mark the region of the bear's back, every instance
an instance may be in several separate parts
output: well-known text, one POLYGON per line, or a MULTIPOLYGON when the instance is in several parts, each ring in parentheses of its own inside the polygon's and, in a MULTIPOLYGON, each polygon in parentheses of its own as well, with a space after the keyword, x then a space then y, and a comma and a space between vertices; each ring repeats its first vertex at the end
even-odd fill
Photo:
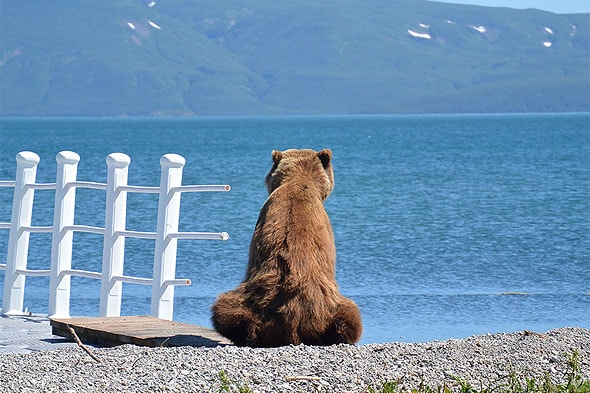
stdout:
POLYGON ((288 270, 293 276, 289 278, 294 280, 301 276, 302 281, 310 271, 333 277, 336 258, 333 233, 329 218, 324 208, 323 202, 333 188, 333 173, 330 160, 332 153, 328 150, 317 152, 310 150, 288 150, 284 152, 273 151, 273 166, 265 179, 270 195, 261 210, 252 239, 250 250, 250 260, 248 272, 259 269, 288 270))

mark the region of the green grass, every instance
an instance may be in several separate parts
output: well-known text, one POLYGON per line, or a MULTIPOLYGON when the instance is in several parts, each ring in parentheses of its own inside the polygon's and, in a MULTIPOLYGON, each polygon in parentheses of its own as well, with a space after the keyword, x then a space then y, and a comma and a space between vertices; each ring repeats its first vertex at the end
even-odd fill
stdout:
POLYGON ((489 387, 479 389, 472 386, 469 382, 458 377, 453 377, 457 384, 459 389, 452 389, 444 384, 435 388, 425 385, 409 390, 400 388, 397 382, 387 382, 379 390, 372 387, 367 388, 367 393, 449 393, 457 391, 461 393, 590 393, 590 380, 583 379, 579 362, 579 355, 577 351, 568 356, 568 369, 565 376, 565 383, 557 384, 552 381, 550 376, 547 372, 542 379, 538 379, 525 377, 520 378, 516 372, 512 371, 504 378, 494 383, 489 387))
POLYGON ((235 381, 229 378, 227 374, 223 369, 218 374, 219 379, 221 384, 220 388, 217 391, 217 393, 254 393, 251 389, 245 386, 240 385, 235 381))
MULTIPOLYGON (((547 372, 542 379, 529 378, 525 376, 520 377, 516 371, 510 371, 507 376, 493 383, 490 387, 482 388, 476 388, 467 381, 458 377, 453 377, 457 384, 454 389, 445 384, 439 385, 435 388, 430 386, 421 384, 417 387, 409 390, 400 387, 398 383, 394 381, 387 382, 379 389, 368 387, 364 392, 369 393, 452 393, 456 392, 463 393, 590 393, 590 380, 584 379, 579 361, 579 355, 577 351, 567 357, 568 368, 565 375, 565 382, 559 384, 552 381, 551 377, 547 372)), ((253 393, 251 389, 230 378, 225 371, 221 370, 218 374, 220 384, 217 393, 253 393)))

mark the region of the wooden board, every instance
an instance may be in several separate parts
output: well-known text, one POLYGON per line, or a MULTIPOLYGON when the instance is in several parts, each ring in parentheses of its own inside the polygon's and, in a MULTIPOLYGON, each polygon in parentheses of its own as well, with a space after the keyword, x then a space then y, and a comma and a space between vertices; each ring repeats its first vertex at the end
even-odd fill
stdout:
POLYGON ((163 346, 183 346, 212 347, 220 345, 231 345, 230 341, 226 339, 213 330, 188 324, 160 319, 148 316, 124 316, 122 317, 75 318, 65 318, 51 319, 52 333, 63 337, 71 338, 69 327, 73 328, 82 343, 92 344, 102 346, 112 346, 124 344, 131 344, 154 347, 163 346))

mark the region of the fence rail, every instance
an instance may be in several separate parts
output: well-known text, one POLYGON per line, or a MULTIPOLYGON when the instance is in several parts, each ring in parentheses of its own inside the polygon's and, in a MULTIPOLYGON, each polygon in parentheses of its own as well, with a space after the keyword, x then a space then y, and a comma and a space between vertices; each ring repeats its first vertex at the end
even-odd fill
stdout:
POLYGON ((226 232, 179 232, 180 194, 187 192, 226 192, 231 190, 230 185, 182 185, 182 173, 186 160, 178 154, 165 154, 160 159, 161 171, 160 186, 154 187, 127 185, 130 158, 122 153, 113 153, 106 157, 107 171, 107 183, 76 180, 77 168, 80 158, 75 152, 63 151, 57 154, 57 174, 55 183, 36 183, 36 172, 40 159, 36 153, 24 151, 16 155, 17 168, 15 181, 0 181, 0 187, 14 187, 14 193, 11 218, 11 222, 0 222, 0 230, 9 230, 6 264, 0 264, 0 270, 5 270, 2 304, 2 314, 23 314, 25 277, 49 276, 49 316, 54 317, 70 317, 70 277, 75 276, 101 280, 99 316, 119 316, 121 311, 122 283, 152 285, 151 316, 171 320, 173 315, 174 286, 191 285, 191 279, 175 279, 177 244, 177 239, 228 240, 229 236, 226 232), (157 228, 155 232, 130 231, 126 229, 127 196, 128 192, 159 194, 157 228), (123 276, 125 238, 138 238, 155 240, 153 278, 123 276), (106 194, 105 223, 103 227, 74 224, 75 192, 77 188, 104 190, 106 194), (73 232, 84 232, 103 236, 102 268, 100 272, 72 269, 73 232), (52 233, 50 269, 44 270, 27 269, 30 233, 52 233), (35 190, 55 190, 54 220, 52 226, 35 226, 31 224, 34 195, 35 190))

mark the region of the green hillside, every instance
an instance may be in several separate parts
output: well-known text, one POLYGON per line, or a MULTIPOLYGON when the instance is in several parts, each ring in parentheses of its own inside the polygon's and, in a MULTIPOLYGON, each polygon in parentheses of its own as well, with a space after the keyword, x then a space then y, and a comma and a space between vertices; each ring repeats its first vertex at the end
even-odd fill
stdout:
POLYGON ((58 116, 62 115, 119 116, 277 114, 413 113, 590 111, 590 14, 560 15, 542 11, 470 6, 415 0, 357 2, 336 0, 278 2, 269 0, 252 0, 248 2, 187 0, 119 0, 60 2, 33 0, 0 0, 0 116, 58 116))

